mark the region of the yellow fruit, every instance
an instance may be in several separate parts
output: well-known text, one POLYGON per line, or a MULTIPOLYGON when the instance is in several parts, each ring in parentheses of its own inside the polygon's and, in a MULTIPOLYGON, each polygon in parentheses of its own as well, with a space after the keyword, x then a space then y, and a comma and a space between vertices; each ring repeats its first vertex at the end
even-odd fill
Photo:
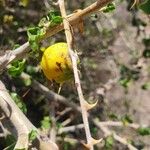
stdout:
POLYGON ((45 50, 43 55, 42 58, 41 63, 41 67, 45 75, 49 80, 53 81, 53 80, 60 84, 65 82, 73 77, 73 73, 71 60, 69 56, 68 50, 67 43, 60 42, 62 43, 57 43, 49 47, 45 50))

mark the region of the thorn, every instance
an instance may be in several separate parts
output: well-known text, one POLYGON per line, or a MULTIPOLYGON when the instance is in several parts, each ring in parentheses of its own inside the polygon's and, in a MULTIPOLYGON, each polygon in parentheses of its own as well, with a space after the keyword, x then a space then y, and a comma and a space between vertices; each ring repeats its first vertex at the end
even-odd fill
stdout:
POLYGON ((139 3, 138 0, 134 0, 133 4, 131 5, 130 10, 137 4, 139 3))
POLYGON ((98 102, 98 99, 95 103, 91 104, 90 104, 86 101, 84 101, 86 109, 89 110, 96 106, 98 102))
POLYGON ((94 145, 99 143, 104 139, 102 138, 97 140, 93 138, 92 137, 92 142, 90 142, 94 145))
POLYGON ((83 143, 82 144, 88 149, 90 149, 90 146, 93 145, 100 143, 103 139, 102 138, 98 140, 97 140, 93 138, 91 138, 91 142, 87 144, 83 143))

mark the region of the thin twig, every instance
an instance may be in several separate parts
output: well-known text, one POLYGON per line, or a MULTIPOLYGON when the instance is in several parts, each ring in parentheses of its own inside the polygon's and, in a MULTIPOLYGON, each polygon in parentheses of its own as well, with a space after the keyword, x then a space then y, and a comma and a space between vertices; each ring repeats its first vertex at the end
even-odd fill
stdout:
POLYGON ((56 132, 57 129, 56 124, 55 111, 55 102, 53 101, 50 105, 49 116, 51 120, 51 124, 50 133, 50 139, 54 142, 56 142, 56 138, 57 130, 56 132))
MULTIPOLYGON (((105 121, 103 122, 99 122, 100 125, 107 126, 120 127, 129 127, 135 129, 137 129, 142 126, 138 125, 140 124, 134 123, 129 123, 126 125, 123 124, 125 123, 118 121, 105 121)), ((145 127, 147 126, 145 125, 141 125, 145 127)))
POLYGON ((58 132, 58 134, 61 134, 65 132, 73 132, 77 130, 75 129, 80 129, 84 128, 84 124, 77 124, 79 125, 74 125, 60 128, 58 132))
POLYGON ((72 110, 72 108, 65 108, 64 110, 58 113, 57 112, 58 116, 56 117, 56 121, 57 121, 63 116, 72 110))
POLYGON ((68 118, 62 122, 61 125, 64 126, 65 126, 72 122, 72 118, 68 118))

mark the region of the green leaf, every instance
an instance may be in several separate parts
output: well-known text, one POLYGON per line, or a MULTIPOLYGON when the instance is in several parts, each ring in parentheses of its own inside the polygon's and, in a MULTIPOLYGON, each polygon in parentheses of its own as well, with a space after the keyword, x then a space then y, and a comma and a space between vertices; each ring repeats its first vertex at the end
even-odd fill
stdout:
POLYGON ((137 130, 139 134, 143 136, 150 135, 150 127, 140 127, 142 128, 138 128, 138 130, 137 130))
POLYGON ((142 89, 145 90, 149 90, 150 88, 150 82, 145 83, 143 86, 142 84, 142 89))
POLYGON ((144 2, 139 5, 139 8, 145 12, 146 14, 150 14, 150 0, 145 0, 144 2))
POLYGON ((132 80, 125 78, 120 78, 119 82, 120 84, 121 85, 126 88, 129 87, 130 81, 132 80))
POLYGON ((114 140, 113 136, 108 136, 105 140, 105 146, 104 146, 106 150, 112 150, 113 144, 114 144, 114 140))
POLYGON ((143 56, 146 58, 150 58, 150 49, 145 49, 143 53, 143 56))
POLYGON ((59 129, 63 127, 61 123, 57 122, 56 123, 57 129, 59 129))
POLYGON ((27 113, 27 109, 25 104, 17 94, 18 93, 13 92, 11 93, 10 94, 12 98, 20 109, 22 110, 22 112, 26 114, 27 113))
POLYGON ((63 145, 63 150, 69 150, 73 147, 72 146, 69 142, 65 142, 63 145))
POLYGON ((121 118, 121 122, 122 121, 124 125, 126 125, 130 123, 133 123, 133 121, 131 117, 132 116, 130 116, 127 114, 121 118))
POLYGON ((56 25, 62 23, 63 20, 62 17, 61 17, 59 12, 57 11, 50 11, 47 16, 48 16, 49 20, 50 22, 51 20, 52 25, 56 25))
POLYGON ((98 129, 96 127, 92 127, 94 128, 91 128, 91 131, 93 135, 97 135, 98 129))
POLYGON ((25 59, 21 60, 23 61, 18 61, 20 60, 15 61, 12 63, 10 65, 8 69, 9 76, 10 74, 12 77, 16 77, 20 76, 20 75, 23 71, 25 67, 25 59))
POLYGON ((113 120, 118 120, 118 116, 115 114, 111 112, 111 113, 108 114, 109 118, 113 120))
POLYGON ((120 78, 119 82, 123 87, 127 88, 132 80, 137 80, 139 78, 139 74, 140 72, 129 68, 124 65, 121 65, 120 72, 121 77, 120 78))
POLYGON ((115 4, 113 3, 109 3, 107 6, 102 9, 103 11, 103 13, 107 13, 111 12, 115 10, 115 4))
POLYGON ((42 18, 39 23, 38 26, 40 27, 44 27, 49 28, 47 27, 52 27, 61 23, 62 23, 63 20, 62 17, 61 17, 59 12, 57 11, 50 11, 47 16, 42 18))
POLYGON ((20 47, 20 45, 18 44, 16 44, 14 45, 12 50, 16 50, 15 49, 20 47))
POLYGON ((36 139, 38 132, 37 134, 37 130, 33 130, 29 133, 28 138, 30 142, 31 142, 36 139))
POLYGON ((150 38, 144 38, 142 41, 146 47, 150 46, 150 38))
POLYGON ((51 125, 51 121, 49 116, 45 116, 41 122, 41 128, 45 129, 49 129, 51 125))
POLYGON ((28 38, 28 40, 30 44, 31 48, 34 52, 39 49, 39 44, 38 44, 40 39, 43 37, 46 32, 45 28, 35 27, 30 27, 32 28, 28 28, 27 32, 28 38))
POLYGON ((27 32, 28 38, 28 40, 33 51, 34 52, 36 52, 39 48, 39 44, 38 44, 41 39, 42 39, 46 32, 47 28, 49 28, 61 23, 63 20, 59 13, 60 12, 54 11, 50 11, 47 16, 42 18, 39 23, 37 27, 34 27, 28 28, 27 32))

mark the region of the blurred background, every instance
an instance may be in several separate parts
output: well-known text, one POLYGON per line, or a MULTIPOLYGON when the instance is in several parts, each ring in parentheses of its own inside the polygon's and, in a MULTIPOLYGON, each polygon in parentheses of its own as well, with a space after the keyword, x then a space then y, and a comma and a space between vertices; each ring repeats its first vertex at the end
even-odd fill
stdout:
MULTIPOLYGON (((76 49, 79 54, 80 61, 80 74, 83 91, 86 100, 92 103, 98 100, 98 103, 96 107, 90 111, 90 116, 93 118, 97 118, 101 121, 117 121, 125 123, 135 123, 142 125, 150 126, 150 41, 150 17, 135 7, 131 9, 132 1, 116 0, 115 5, 116 9, 114 11, 107 13, 98 12, 89 16, 84 19, 84 32, 82 33, 75 29, 74 34, 74 38, 76 49)), ((59 10, 59 8, 53 4, 52 0, 35 1, 37 0, 0 0, 0 55, 17 46, 23 44, 28 40, 26 31, 28 27, 31 27, 38 24, 39 20, 51 10, 59 10)), ((39 128, 44 132, 47 132, 51 125, 51 119, 49 116, 49 109, 52 104, 47 103, 45 95, 36 91, 30 86, 31 81, 26 79, 24 80, 18 76, 14 76, 6 69, 0 74, 0 78, 5 84, 13 98, 20 108, 34 125, 39 128)), ((81 141, 85 140, 85 134, 83 129, 76 129, 75 131, 62 133, 58 135, 57 142, 61 150, 81 150, 85 148, 81 143, 81 141)), ((42 52, 39 53, 41 54, 33 55, 29 53, 24 64, 23 71, 39 82, 46 86, 51 90, 57 92, 58 86, 51 86, 44 76, 41 70, 38 70, 42 52)), ((80 124, 82 123, 82 118, 80 114, 76 113, 72 110, 68 110, 67 106, 57 101, 55 110, 58 128, 62 128, 68 126, 80 124), (61 116, 61 111, 67 110, 68 112, 61 116)), ((150 150, 150 137, 142 135, 138 132, 130 128, 122 127, 113 127, 112 129, 119 135, 125 138, 138 149, 150 150)), ((76 90, 73 82, 63 85, 60 95, 62 95, 68 99, 68 104, 71 100, 79 106, 79 102, 76 90)), ((66 1, 66 7, 68 15, 77 9, 82 9, 96 1, 93 0, 72 0, 70 1, 66 1)), ((103 143, 95 146, 95 150, 103 149, 126 150, 126 146, 119 143, 109 136, 103 143)), ((57 42, 66 41, 64 31, 62 31, 57 34, 45 40, 40 43, 40 48, 46 47, 57 42)), ((0 138, 0 149, 3 149, 14 142, 12 135, 0 138)), ((99 129, 90 120, 90 125, 92 134, 94 138, 104 137, 104 133, 99 129)))

